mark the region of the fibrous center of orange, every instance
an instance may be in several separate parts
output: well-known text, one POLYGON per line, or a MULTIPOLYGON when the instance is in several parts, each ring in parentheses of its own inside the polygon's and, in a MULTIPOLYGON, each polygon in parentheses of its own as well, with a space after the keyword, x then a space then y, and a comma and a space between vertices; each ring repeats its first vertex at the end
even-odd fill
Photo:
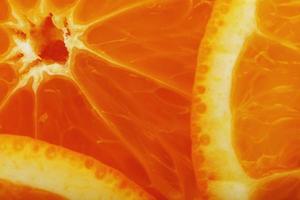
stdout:
MULTIPOLYGON (((31 30, 30 33, 30 37, 34 47, 34 49, 38 56, 43 62, 48 63, 60 63, 64 64, 67 61, 69 53, 67 49, 66 45, 63 39, 69 36, 70 36, 70 32, 68 31, 64 33, 64 31, 59 29, 53 22, 52 18, 52 14, 45 18, 45 19, 40 26, 37 26, 33 25, 31 30)), ((68 30, 67 23, 65 23, 65 25, 64 30, 68 30)))
POLYGON ((35 92, 37 90, 41 82, 45 79, 45 75, 57 75, 70 76, 69 71, 70 59, 72 51, 74 47, 81 48, 82 42, 78 39, 82 33, 81 29, 76 29, 75 25, 69 24, 66 18, 57 17, 49 13, 47 15, 39 16, 34 22, 23 18, 19 17, 16 24, 11 24, 11 29, 13 34, 12 38, 14 42, 14 47, 8 57, 10 58, 7 59, 14 63, 14 65, 18 66, 18 72, 20 76, 19 88, 32 82, 32 87, 35 92))

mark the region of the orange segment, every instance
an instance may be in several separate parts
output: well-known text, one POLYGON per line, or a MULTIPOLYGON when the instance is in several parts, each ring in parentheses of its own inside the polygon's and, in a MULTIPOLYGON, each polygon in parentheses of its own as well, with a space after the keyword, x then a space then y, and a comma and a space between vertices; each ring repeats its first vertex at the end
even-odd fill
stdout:
POLYGON ((78 0, 49 0, 47 1, 55 7, 55 8, 62 9, 70 7, 75 4, 78 0))
POLYGON ((11 15, 10 10, 11 12, 10 7, 7 1, 8 0, 1 0, 0 3, 0 11, 1 9, 0 18, 0 23, 6 21, 10 18, 11 15))
POLYGON ((199 52, 198 63, 198 67, 194 89, 194 97, 192 117, 193 156, 198 184, 202 192, 203 199, 219 199, 242 200, 248 200, 254 187, 257 183, 247 175, 241 166, 240 161, 237 157, 232 138, 232 125, 231 100, 231 82, 233 70, 241 52, 245 41, 251 35, 255 28, 255 1, 239 0, 232 0, 220 1, 216 2, 211 19, 206 29, 206 33, 203 39, 199 52))
POLYGON ((251 197, 251 199, 256 200, 263 200, 270 199, 274 200, 297 199, 299 196, 299 192, 300 188, 299 183, 299 172, 290 172, 292 173, 287 173, 282 176, 281 175, 270 178, 262 181, 257 188, 257 189, 251 197))
POLYGON ((9 49, 10 45, 10 38, 7 31, 2 27, 0 27, 0 45, 1 43, 0 48, 0 56, 1 56, 6 53, 9 49))
POLYGON ((40 1, 41 0, 7 0, 10 2, 11 6, 16 7, 22 10, 22 12, 25 12, 30 10, 37 6, 40 1))
POLYGON ((15 85, 17 81, 17 75, 15 71, 12 66, 6 63, 0 63, 0 105, 2 104, 4 100, 11 91, 15 85))
POLYGON ((2 80, 2 81, 7 83, 10 84, 14 82, 16 78, 16 73, 11 65, 6 63, 0 63, 0 80, 2 80))
POLYGON ((295 0, 265 0, 263 1, 258 1, 257 10, 257 14, 258 18, 257 22, 260 29, 263 33, 268 35, 270 37, 274 37, 280 40, 283 40, 294 46, 300 47, 300 41, 299 37, 300 31, 300 22, 299 15, 300 5, 299 1, 295 0))
POLYGON ((275 199, 297 199, 299 195, 299 165, 298 161, 299 153, 299 58, 298 40, 294 36, 298 29, 298 15, 295 14, 300 2, 294 1, 257 1, 236 0, 232 1, 220 1, 215 5, 213 14, 199 51, 199 61, 195 87, 193 118, 194 161, 198 176, 198 183, 206 188, 204 198, 209 199, 252 200, 275 199))
POLYGON ((300 108, 298 103, 300 99, 297 87, 300 83, 298 67, 299 69, 300 53, 259 35, 254 35, 248 42, 242 55, 234 75, 236 77, 233 88, 233 109, 235 132, 234 136, 236 148, 241 161, 246 170, 251 176, 258 177, 266 176, 275 172, 284 171, 298 168, 299 164, 295 159, 298 155, 298 125, 300 121, 297 116, 300 108))
POLYGON ((152 2, 147 4, 147 6, 141 6, 124 11, 124 13, 117 13, 113 16, 99 21, 99 23, 93 24, 87 31, 84 39, 88 47, 98 52, 99 56, 108 57, 114 62, 145 74, 154 78, 158 79, 183 91, 190 90, 193 81, 196 52, 199 44, 199 37, 201 37, 205 23, 202 19, 209 16, 210 4, 201 3, 197 1, 193 2, 188 1, 176 0, 177 1, 152 2), (202 15, 197 14, 202 12, 202 15))
POLYGON ((93 110, 93 106, 89 105, 82 92, 76 87, 74 85, 71 80, 68 80, 62 77, 55 77, 57 78, 52 78, 44 83, 39 89, 37 93, 38 107, 38 115, 37 113, 38 120, 38 137, 49 142, 54 143, 59 145, 64 142, 63 138, 68 136, 69 132, 78 130, 78 134, 90 135, 88 140, 96 142, 99 140, 113 140, 114 138, 112 134, 106 125, 100 119, 94 118, 96 114, 93 110), (61 133, 59 134, 49 134, 54 132, 61 133), (61 109, 54 109, 59 108, 61 109))
POLYGON ((132 179, 138 183, 149 184, 147 175, 140 163, 135 160, 135 158, 127 148, 120 142, 111 129, 95 112, 93 106, 88 103, 84 95, 70 80, 66 80, 62 78, 53 78, 43 84, 38 91, 37 114, 37 138, 59 145, 66 147, 75 151, 90 155, 104 163, 113 167, 123 172, 132 179), (130 165, 125 165, 126 162, 130 162, 130 165), (54 135, 53 132, 59 133, 54 135))
MULTIPOLYGON (((141 163, 149 178, 154 190, 169 198, 173 198, 177 195, 180 195, 182 199, 181 189, 185 195, 195 196, 197 192, 193 182, 194 180, 193 173, 184 162, 189 162, 189 148, 190 142, 188 137, 189 127, 189 113, 187 110, 190 104, 189 99, 161 85, 146 77, 143 77, 129 70, 102 60, 83 51, 76 54, 73 69, 78 81, 94 106, 101 112, 106 123, 110 124, 110 128, 113 133, 137 160, 141 163), (181 168, 180 172, 176 173, 174 168, 181 168), (189 182, 186 182, 185 177, 189 177, 189 182), (181 181, 186 184, 182 188, 181 181)), ((126 166, 132 164, 122 163, 126 166)), ((144 187, 149 188, 145 184, 144 187)))
POLYGON ((70 22, 75 25, 73 22, 73 13, 76 6, 80 1, 81 0, 44 0, 43 7, 44 13, 47 14, 51 13, 55 15, 53 16, 56 16, 56 19, 59 19, 56 23, 63 27, 65 23, 70 23, 70 22), (58 17, 59 15, 61 19, 58 18, 58 17))
POLYGON ((8 180, 16 183, 50 192, 72 200, 88 199, 93 200, 104 198, 107 199, 134 199, 138 200, 145 199, 153 199, 134 184, 118 172, 110 168, 103 165, 97 161, 83 155, 75 153, 57 146, 52 145, 39 141, 24 137, 1 135, 0 146, 1 150, 0 155, 0 180, 8 180))
MULTIPOLYGON (((14 20, 8 24, 12 31, 12 51, 6 54, 3 61, 13 65, 17 78, 14 78, 6 68, 0 69, 0 79, 3 83, 3 94, 0 112, 0 131, 12 135, 25 135, 35 139, 23 140, 31 144, 27 148, 39 146, 47 146, 39 160, 34 160, 36 153, 30 152, 24 158, 14 151, 10 159, 20 162, 17 166, 26 165, 21 173, 10 171, 2 178, 1 172, 8 172, 0 169, 0 179, 17 185, 49 192, 70 199, 94 199, 98 198, 109 199, 151 199, 150 195, 160 200, 175 199, 199 199, 199 190, 192 165, 191 156, 190 123, 192 88, 197 57, 197 52, 211 9, 213 0, 186 0, 164 1, 143 0, 115 1, 73 0, 32 0, 28 1, 10 0, 14 20), (118 169, 126 178, 110 177, 103 182, 102 169, 94 171, 82 172, 81 162, 72 162, 79 156, 52 145, 60 146, 84 154, 79 157, 90 156, 97 160, 87 161, 87 167, 99 162, 110 167, 103 167, 110 172, 118 169), (61 159, 60 151, 72 161, 61 159), (45 180, 36 179, 48 171, 45 180), (39 139, 51 144, 48 150, 48 144, 40 144, 39 139), (43 170, 35 170, 34 165, 42 166, 43 170), (84 180, 88 183, 84 188, 80 185, 84 180), (95 172, 99 179, 95 180, 95 172)), ((24 154, 23 145, 17 144, 15 148, 24 154)), ((11 144, 9 139, 3 141, 4 146, 11 144)), ((12 163, 7 155, 3 162, 12 163)))
POLYGON ((124 12, 126 13, 129 8, 129 10, 133 8, 138 7, 145 5, 148 5, 146 4, 152 1, 150 0, 142 0, 144 1, 136 0, 118 1, 114 1, 104 0, 100 1, 96 0, 80 0, 75 10, 75 22, 78 23, 89 23, 95 20, 98 20, 102 18, 111 17, 117 14, 123 13, 124 12))
POLYGON ((23 88, 13 94, 9 97, 9 101, 3 102, 0 108, 0 132, 15 134, 19 134, 26 135, 33 137, 35 132, 34 117, 35 101, 33 92, 27 88, 23 88))

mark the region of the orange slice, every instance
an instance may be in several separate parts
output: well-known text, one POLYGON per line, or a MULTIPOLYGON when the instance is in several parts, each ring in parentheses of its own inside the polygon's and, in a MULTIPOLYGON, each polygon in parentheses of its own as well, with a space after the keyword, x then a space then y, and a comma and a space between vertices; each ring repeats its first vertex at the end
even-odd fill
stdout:
POLYGON ((299 188, 296 183, 299 178, 299 169, 298 156, 299 142, 298 138, 299 120, 298 92, 299 88, 299 38, 295 37, 299 30, 296 10, 299 9, 299 2, 274 0, 265 1, 232 0, 234 1, 217 1, 199 52, 198 69, 195 87, 195 91, 193 119, 193 149, 194 163, 198 179, 199 186, 203 188, 204 198, 209 199, 254 200, 271 199, 298 199, 299 188))
MULTIPOLYGON (((111 199, 153 199, 141 190, 134 184, 118 172, 108 167, 104 166, 97 161, 84 155, 79 154, 44 142, 25 137, 4 135, 0 135, 0 163, 0 180, 4 181, 4 188, 6 188, 5 181, 11 182, 50 192, 58 195, 67 199, 111 199)), ((58 200, 63 198, 54 198, 58 200)))
POLYGON ((5 181, 1 181, 0 179, 0 198, 3 199, 14 199, 12 200, 20 199, 24 198, 24 197, 36 200, 62 200, 66 199, 56 194, 50 193, 50 192, 35 188, 32 188, 27 186, 21 185, 17 183, 16 184, 11 182, 5 181))
MULTIPOLYGON (((0 89, 4 91, 0 99, 0 132, 12 135, 21 135, 40 140, 92 157, 110 168, 120 172, 144 191, 158 199, 199 199, 199 190, 197 186, 191 156, 190 120, 193 83, 197 59, 197 53, 214 1, 193 0, 142 0, 117 1, 71 0, 7 0, 12 16, 3 20, 3 26, 12 43, 0 59, 0 64, 7 75, 1 75, 0 89), (15 74, 12 79, 9 73, 15 74)), ((51 183, 56 187, 54 179, 51 183)))

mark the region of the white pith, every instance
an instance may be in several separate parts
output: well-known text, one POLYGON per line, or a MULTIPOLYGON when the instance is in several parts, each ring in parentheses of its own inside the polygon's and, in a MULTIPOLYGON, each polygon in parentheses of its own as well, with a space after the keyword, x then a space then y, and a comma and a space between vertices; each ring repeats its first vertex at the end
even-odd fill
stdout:
POLYGON ((230 107, 231 83, 234 68, 241 52, 247 39, 256 29, 255 19, 256 5, 256 0, 235 0, 231 1, 217 0, 215 3, 215 8, 207 28, 207 35, 204 39, 200 48, 198 61, 199 69, 197 81, 195 88, 204 86, 205 90, 204 94, 196 94, 196 101, 195 106, 203 103, 206 107, 206 113, 196 114, 194 123, 199 124, 201 131, 197 137, 201 135, 208 135, 210 139, 209 145, 200 145, 194 150, 197 155, 197 151, 201 152, 205 160, 202 166, 195 170, 204 171, 215 176, 215 180, 209 180, 207 190, 210 199, 241 200, 247 200, 249 199, 253 189, 257 182, 246 174, 242 168, 233 148, 232 139, 232 117, 230 107), (208 66, 208 72, 204 75, 200 68, 203 66, 208 66), (210 49, 207 54, 204 49, 210 49), (220 10, 228 10, 221 13, 220 10))

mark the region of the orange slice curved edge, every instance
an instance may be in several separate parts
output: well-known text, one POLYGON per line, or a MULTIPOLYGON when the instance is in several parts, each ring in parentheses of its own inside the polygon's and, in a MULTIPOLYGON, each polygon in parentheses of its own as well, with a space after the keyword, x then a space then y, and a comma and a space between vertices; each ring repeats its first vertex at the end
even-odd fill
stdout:
MULTIPOLYGON (((0 180, 3 182, 8 181, 36 189, 47 191, 67 199, 154 199, 118 172, 100 163, 96 160, 90 157, 80 154, 71 151, 60 147, 26 137, 1 134, 0 139, 0 147, 1 151, 0 156, 1 160, 0 175, 0 180)), ((61 199, 57 197, 52 199, 61 199)), ((5 184, 1 184, 5 188, 5 184)), ((8 188, 11 187, 7 184, 8 188)), ((26 196, 28 199, 30 196, 26 196)))
POLYGON ((259 1, 237 0, 227 1, 217 1, 205 35, 199 51, 198 68, 194 92, 193 125, 193 154, 196 173, 199 186, 203 188, 203 198, 208 199, 253 200, 276 199, 298 199, 299 187, 299 159, 299 108, 298 104, 299 94, 299 40, 296 36, 299 31, 299 20, 294 20, 300 7, 298 2, 291 0, 286 1, 276 0, 259 1))
MULTIPOLYGON (((119 192, 115 181, 119 183, 119 178, 101 182, 93 176, 93 172, 80 167, 80 161, 72 162, 58 156, 42 165, 58 174, 52 177, 48 170, 31 170, 29 175, 33 177, 41 176, 45 172, 45 180, 26 180, 30 178, 24 175, 23 180, 16 180, 20 175, 6 174, 5 180, 8 186, 15 187, 12 191, 21 191, 39 189, 36 193, 52 192, 66 199, 80 199, 86 192, 86 200, 98 197, 118 199, 142 198, 139 191, 145 191, 148 195, 160 200, 171 199, 197 199, 201 195, 197 185, 191 155, 190 120, 192 97, 192 90, 197 60, 198 48, 213 6, 213 0, 142 0, 115 1, 75 0, 1 0, 0 5, 1 12, 0 20, 0 132, 15 136, 31 137, 33 143, 43 141, 48 143, 60 152, 62 147, 96 160, 107 168, 122 174, 121 184, 129 186, 123 192, 119 192), (81 189, 77 188, 81 178, 88 178, 89 185, 81 189), (62 176, 69 166, 72 177, 62 176), (64 178, 72 182, 69 186, 65 186, 64 178), (99 190, 93 192, 92 188, 100 186, 99 190), (106 190, 107 186, 116 188, 106 190), (78 190, 79 194, 72 191, 78 190)), ((32 163, 27 166, 34 166, 34 160, 25 160, 15 152, 17 161, 32 163)), ((37 163, 47 158, 43 155, 37 163)), ((33 151, 28 157, 36 155, 33 151)), ((25 167, 23 173, 30 169, 25 167)))

